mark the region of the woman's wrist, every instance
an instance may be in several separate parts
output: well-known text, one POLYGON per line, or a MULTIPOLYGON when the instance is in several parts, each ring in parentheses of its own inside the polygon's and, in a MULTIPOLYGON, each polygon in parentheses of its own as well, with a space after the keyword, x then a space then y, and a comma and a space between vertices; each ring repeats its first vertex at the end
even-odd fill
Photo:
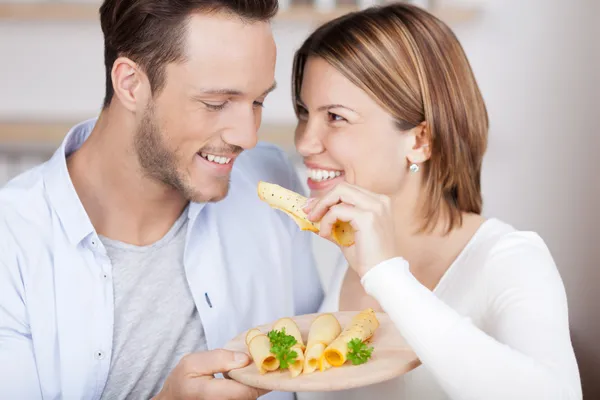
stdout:
POLYGON ((385 260, 368 269, 361 277, 361 283, 367 290, 367 286, 372 286, 371 284, 386 280, 390 273, 395 274, 400 271, 407 272, 410 274, 408 261, 401 257, 394 257, 385 260))

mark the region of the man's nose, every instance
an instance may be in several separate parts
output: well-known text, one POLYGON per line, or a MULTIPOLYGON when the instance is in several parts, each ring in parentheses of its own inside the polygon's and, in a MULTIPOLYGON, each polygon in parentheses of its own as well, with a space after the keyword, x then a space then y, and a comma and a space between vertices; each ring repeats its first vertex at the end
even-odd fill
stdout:
POLYGON ((235 121, 231 126, 223 135, 223 139, 226 143, 240 147, 244 149, 250 149, 256 146, 258 139, 257 131, 260 125, 260 117, 256 116, 254 112, 250 112, 238 116, 235 121))

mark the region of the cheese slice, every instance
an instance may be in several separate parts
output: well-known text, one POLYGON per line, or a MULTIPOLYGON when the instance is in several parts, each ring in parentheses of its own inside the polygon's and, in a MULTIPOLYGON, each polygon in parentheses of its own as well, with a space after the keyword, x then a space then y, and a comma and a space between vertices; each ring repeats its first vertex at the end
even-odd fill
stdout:
POLYGON ((373 310, 370 308, 362 311, 353 317, 352 321, 336 339, 327 346, 323 353, 324 359, 330 364, 335 367, 343 365, 347 361, 348 344, 351 340, 356 338, 364 342, 371 338, 375 331, 379 326, 379 322, 373 310))
POLYGON ((341 327, 338 321, 334 315, 327 312, 326 314, 322 314, 315 318, 311 324, 309 331, 305 356, 304 367, 303 373, 306 374, 314 372, 317 368, 322 371, 323 370, 322 357, 325 349, 341 332, 341 327))
MULTIPOLYGON (((257 188, 259 198, 274 208, 284 212, 292 218, 301 230, 307 230, 316 233, 320 233, 320 223, 309 220, 307 214, 302 210, 308 199, 300 194, 285 188, 276 184, 260 181, 257 188)), ((341 246, 347 247, 354 244, 354 236, 355 232, 350 223, 337 220, 332 229, 332 239, 341 246)))
POLYGON ((303 349, 305 348, 299 327, 293 319, 286 317, 287 318, 282 318, 278 320, 272 325, 272 330, 282 331, 280 330, 285 329, 285 334, 292 336, 296 339, 298 345, 303 349))
POLYGON ((260 374, 264 374, 270 371, 274 371, 278 369, 280 364, 276 357, 270 352, 271 344, 269 339, 266 335, 261 333, 254 336, 249 340, 248 345, 249 352, 260 374))

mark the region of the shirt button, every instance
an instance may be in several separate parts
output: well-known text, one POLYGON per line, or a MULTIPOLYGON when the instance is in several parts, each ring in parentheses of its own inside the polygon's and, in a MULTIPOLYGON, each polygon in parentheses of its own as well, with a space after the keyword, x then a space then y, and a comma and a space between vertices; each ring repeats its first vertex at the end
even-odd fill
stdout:
POLYGON ((104 352, 103 352, 99 350, 95 352, 94 356, 97 360, 101 360, 105 358, 104 352))
POLYGON ((92 239, 91 243, 93 247, 97 247, 98 243, 97 245, 97 241, 96 239, 92 239))

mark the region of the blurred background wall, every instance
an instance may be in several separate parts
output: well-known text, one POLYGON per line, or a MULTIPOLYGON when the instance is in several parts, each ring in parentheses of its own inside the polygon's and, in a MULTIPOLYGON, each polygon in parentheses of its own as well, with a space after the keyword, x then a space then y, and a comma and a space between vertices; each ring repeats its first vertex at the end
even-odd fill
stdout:
MULTIPOLYGON (((418 1, 449 23, 460 39, 470 59, 487 103, 491 121, 490 142, 483 175, 485 214, 501 218, 519 228, 535 230, 543 236, 554 255, 567 289, 571 316, 572 334, 581 370, 586 399, 600 399, 600 289, 600 211, 600 127, 600 0, 460 0, 438 2, 418 1)), ((57 1, 38 2, 34 0, 6 2, 0 1, 0 185, 21 171, 46 159, 56 147, 71 123, 97 114, 103 97, 104 75, 101 31, 95 17, 95 0, 85 0, 74 7, 57 1)), ((303 174, 303 168, 292 147, 293 115, 290 97, 290 73, 293 53, 314 26, 309 20, 316 14, 307 7, 285 11, 273 24, 278 50, 277 79, 280 85, 267 101, 261 133, 263 139, 277 143, 287 149, 303 174)), ((315 253, 318 258, 321 276, 326 286, 336 252, 332 245, 315 237, 315 253)))

